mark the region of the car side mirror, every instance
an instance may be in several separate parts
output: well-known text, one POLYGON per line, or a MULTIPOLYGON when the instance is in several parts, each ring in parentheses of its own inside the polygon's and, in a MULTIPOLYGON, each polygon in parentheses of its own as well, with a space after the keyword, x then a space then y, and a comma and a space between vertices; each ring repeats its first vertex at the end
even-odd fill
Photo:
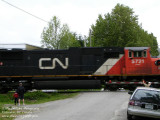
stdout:
POLYGON ((132 95, 133 93, 133 91, 129 91, 128 94, 132 95))

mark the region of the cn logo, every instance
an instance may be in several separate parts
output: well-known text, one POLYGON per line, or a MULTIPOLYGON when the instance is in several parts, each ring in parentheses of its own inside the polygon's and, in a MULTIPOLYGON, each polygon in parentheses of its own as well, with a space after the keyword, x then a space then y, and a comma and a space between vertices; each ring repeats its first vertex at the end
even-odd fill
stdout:
POLYGON ((39 68, 42 69, 55 69, 56 65, 56 61, 63 69, 67 69, 69 64, 69 62, 68 58, 65 58, 65 64, 64 64, 57 58, 52 58, 54 59, 48 58, 40 58, 39 61, 39 68), (42 63, 47 61, 51 61, 52 63, 52 65, 50 66, 42 66, 42 63))

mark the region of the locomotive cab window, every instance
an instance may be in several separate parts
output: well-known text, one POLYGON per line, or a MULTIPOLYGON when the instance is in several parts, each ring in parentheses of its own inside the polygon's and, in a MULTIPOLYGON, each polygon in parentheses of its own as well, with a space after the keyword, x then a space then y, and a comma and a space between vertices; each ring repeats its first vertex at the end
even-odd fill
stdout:
POLYGON ((142 51, 134 51, 133 54, 134 52, 134 57, 142 57, 142 51))
POLYGON ((147 52, 145 51, 134 51, 133 53, 134 57, 147 57, 147 52))
POLYGON ((129 54, 129 58, 132 58, 132 51, 129 51, 128 56, 129 54))
POLYGON ((143 51, 143 57, 147 57, 147 52, 145 51, 143 51))

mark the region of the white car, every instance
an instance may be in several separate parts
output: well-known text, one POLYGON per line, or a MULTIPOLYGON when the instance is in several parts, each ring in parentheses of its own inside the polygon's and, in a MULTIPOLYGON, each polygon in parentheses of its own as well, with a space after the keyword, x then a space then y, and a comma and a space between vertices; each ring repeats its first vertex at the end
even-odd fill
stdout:
POLYGON ((127 118, 128 120, 132 120, 134 116, 142 117, 155 118, 159 118, 160 120, 160 89, 153 88, 147 87, 139 87, 133 92, 129 92, 127 93, 132 94, 129 100, 127 111, 127 118))

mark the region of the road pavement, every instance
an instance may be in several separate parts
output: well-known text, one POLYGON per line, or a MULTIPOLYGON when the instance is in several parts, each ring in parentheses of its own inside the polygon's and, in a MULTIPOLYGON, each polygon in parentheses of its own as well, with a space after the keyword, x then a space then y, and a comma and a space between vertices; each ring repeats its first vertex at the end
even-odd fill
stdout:
POLYGON ((26 114, 26 115, 19 116, 16 120, 127 120, 126 116, 127 118, 126 112, 129 96, 127 92, 123 92, 118 91, 114 92, 85 92, 81 93, 77 96, 76 97, 67 99, 44 103, 45 104, 32 105, 28 105, 22 107, 31 111, 26 114))

